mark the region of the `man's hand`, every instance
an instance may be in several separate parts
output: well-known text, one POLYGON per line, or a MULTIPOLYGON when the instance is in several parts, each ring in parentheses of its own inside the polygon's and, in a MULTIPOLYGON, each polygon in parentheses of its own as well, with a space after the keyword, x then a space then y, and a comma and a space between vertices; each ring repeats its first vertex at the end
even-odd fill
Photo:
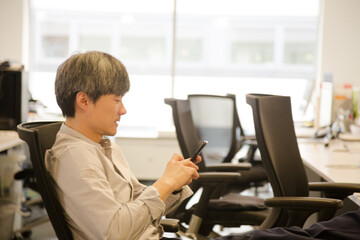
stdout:
POLYGON ((163 175, 159 180, 155 182, 153 186, 156 187, 160 195, 160 198, 165 202, 172 192, 175 191, 180 190, 182 187, 191 183, 193 179, 197 179, 199 178, 197 162, 198 164, 201 160, 201 156, 197 156, 196 161, 191 163, 190 159, 185 159, 181 156, 177 154, 173 154, 172 158, 171 158, 166 167, 165 171, 163 175))

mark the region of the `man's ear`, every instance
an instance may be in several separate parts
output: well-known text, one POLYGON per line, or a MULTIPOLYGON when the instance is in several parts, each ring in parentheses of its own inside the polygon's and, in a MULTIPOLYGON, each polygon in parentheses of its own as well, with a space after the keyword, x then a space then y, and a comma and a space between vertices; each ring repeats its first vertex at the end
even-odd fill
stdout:
POLYGON ((86 110, 89 105, 90 101, 90 100, 86 93, 82 92, 78 92, 76 96, 76 106, 80 108, 80 109, 84 111, 85 110, 86 110))

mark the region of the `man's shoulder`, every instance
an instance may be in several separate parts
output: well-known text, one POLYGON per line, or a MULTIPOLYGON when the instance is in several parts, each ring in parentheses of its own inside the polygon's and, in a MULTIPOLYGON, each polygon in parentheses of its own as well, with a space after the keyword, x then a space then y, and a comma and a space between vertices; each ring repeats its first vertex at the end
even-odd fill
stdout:
POLYGON ((87 142, 83 140, 67 134, 62 133, 58 133, 56 139, 55 143, 51 149, 51 151, 56 152, 62 152, 67 150, 69 151, 78 150, 82 151, 87 150, 96 150, 96 146, 87 142))
POLYGON ((90 165, 89 164, 100 166, 99 157, 102 154, 100 149, 93 145, 81 139, 77 139, 76 137, 68 136, 62 136, 59 134, 55 143, 52 148, 47 151, 46 156, 47 165, 49 166, 61 164, 70 166, 75 169, 80 169, 90 165), (86 159, 86 161, 83 160, 86 159))

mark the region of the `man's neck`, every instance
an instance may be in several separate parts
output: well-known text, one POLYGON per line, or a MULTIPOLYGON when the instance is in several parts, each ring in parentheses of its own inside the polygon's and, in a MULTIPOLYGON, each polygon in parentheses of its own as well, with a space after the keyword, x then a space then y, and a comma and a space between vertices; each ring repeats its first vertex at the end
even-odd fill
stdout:
POLYGON ((94 133, 88 126, 88 125, 81 122, 74 118, 71 118, 67 117, 65 121, 65 125, 80 133, 86 137, 92 140, 97 143, 100 143, 101 139, 102 141, 102 136, 100 136, 94 133))

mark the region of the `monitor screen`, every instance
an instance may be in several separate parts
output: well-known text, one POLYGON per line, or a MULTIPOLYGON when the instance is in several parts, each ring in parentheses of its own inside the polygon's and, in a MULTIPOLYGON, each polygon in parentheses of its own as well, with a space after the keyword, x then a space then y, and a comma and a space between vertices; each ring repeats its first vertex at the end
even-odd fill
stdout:
POLYGON ((320 105, 319 112, 318 126, 321 127, 326 127, 331 125, 333 120, 333 107, 334 89, 333 85, 332 76, 330 73, 325 73, 324 81, 322 82, 321 87, 320 105))

